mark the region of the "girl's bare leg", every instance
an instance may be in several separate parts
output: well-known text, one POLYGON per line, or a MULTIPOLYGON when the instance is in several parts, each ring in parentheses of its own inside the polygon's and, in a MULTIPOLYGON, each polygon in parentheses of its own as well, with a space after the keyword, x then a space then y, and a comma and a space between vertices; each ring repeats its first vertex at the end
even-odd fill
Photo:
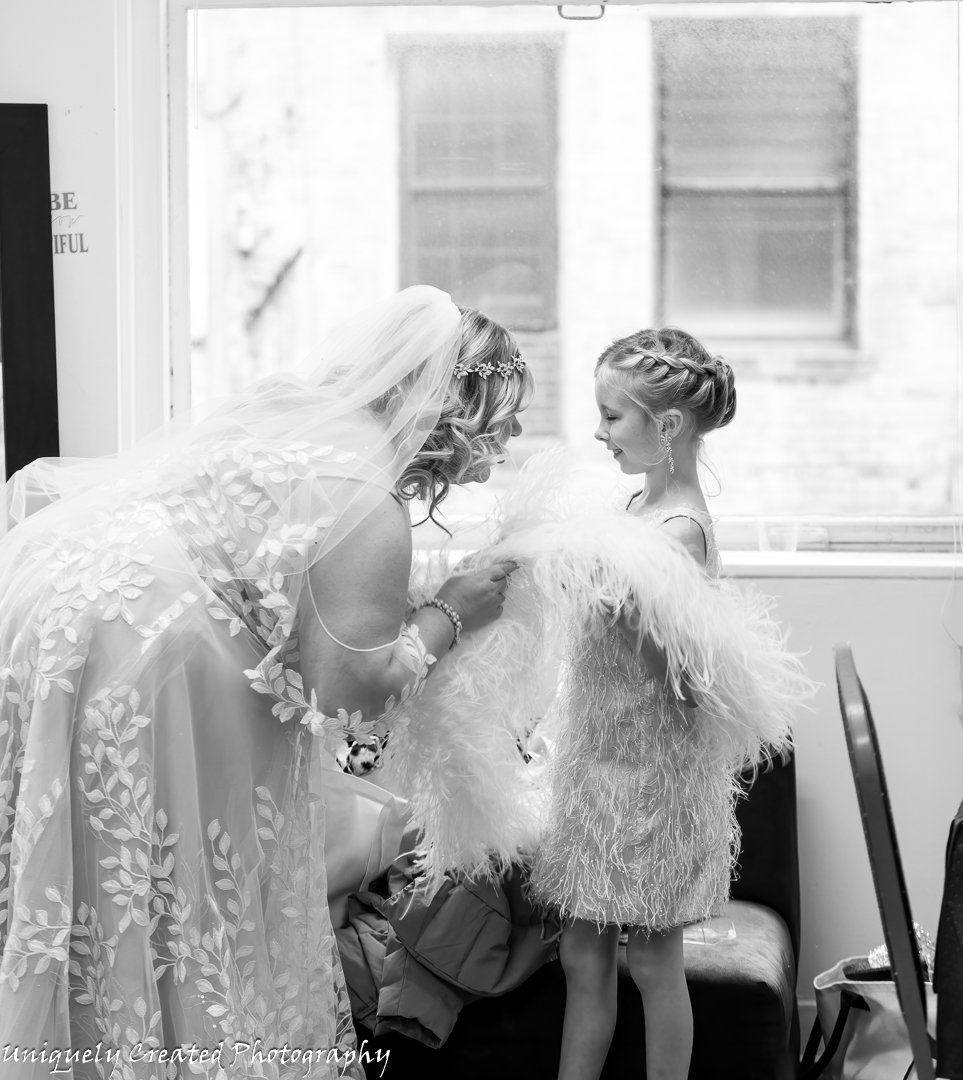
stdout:
POLYGON ((595 923, 576 919, 564 928, 560 945, 560 957, 566 977, 566 1002, 558 1080, 597 1080, 603 1067, 615 1026, 617 1002, 617 955, 619 928, 614 926, 604 928, 601 933, 595 923))
POLYGON ((684 973, 683 956, 683 930, 679 927, 662 933, 653 932, 650 936, 639 930, 629 930, 628 960, 631 973, 643 999, 647 1080, 686 1080, 692 1051, 693 1029, 691 1006, 684 973))

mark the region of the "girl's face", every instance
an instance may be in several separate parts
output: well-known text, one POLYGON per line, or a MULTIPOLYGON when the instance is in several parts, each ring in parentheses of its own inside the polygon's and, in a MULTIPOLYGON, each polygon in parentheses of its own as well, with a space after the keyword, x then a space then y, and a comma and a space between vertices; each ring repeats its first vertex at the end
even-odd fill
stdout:
POLYGON ((658 424, 650 415, 623 392, 596 379, 595 394, 600 416, 600 422, 594 434, 595 438, 603 443, 613 455, 623 473, 630 474, 646 473, 665 458, 659 441, 658 424))

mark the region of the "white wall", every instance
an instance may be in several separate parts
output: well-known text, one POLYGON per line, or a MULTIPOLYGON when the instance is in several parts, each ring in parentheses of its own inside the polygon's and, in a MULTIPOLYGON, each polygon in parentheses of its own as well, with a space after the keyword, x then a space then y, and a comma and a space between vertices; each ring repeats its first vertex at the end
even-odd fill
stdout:
POLYGON ((62 453, 83 455, 111 451, 110 432, 117 427, 117 398, 114 367, 117 323, 115 130, 113 5, 109 3, 73 3, 68 0, 33 0, 28 4, 5 0, 0 5, 0 102, 47 103, 50 132, 52 192, 75 192, 77 209, 69 213, 78 218, 72 231, 83 231, 89 253, 56 255, 54 263, 61 440, 62 453))
MULTIPOLYGON (((163 277, 164 88, 159 65, 161 0, 84 0, 0 0, 0 101, 45 101, 51 106, 52 188, 77 192, 90 254, 58 257, 55 270, 63 450, 71 455, 110 451, 162 415, 166 286, 163 277)), ((802 998, 811 995, 811 977, 841 957, 865 952, 883 940, 833 684, 832 644, 850 641, 877 720, 914 917, 934 933, 942 884, 942 860, 948 822, 963 795, 963 726, 960 719, 960 653, 941 627, 942 609, 952 587, 948 576, 916 576, 913 570, 833 573, 813 555, 806 570, 735 568, 778 597, 779 616, 792 627, 791 645, 808 653, 811 674, 824 684, 813 713, 801 721, 798 741, 803 910, 802 998)), ((958 623, 963 597, 958 589, 950 607, 958 623)))
POLYGON ((777 598, 778 619, 791 628, 790 647, 805 654, 809 673, 822 684, 813 711, 801 717, 798 726, 798 793, 802 895, 802 953, 798 986, 800 1000, 812 999, 812 978, 844 956, 863 955, 884 941, 836 694, 832 648, 838 642, 849 642, 874 715, 913 917, 935 937, 943 879, 943 859, 949 823, 963 797, 963 720, 961 716, 961 653, 943 627, 944 604, 955 619, 957 636, 963 607, 963 582, 955 586, 949 574, 929 577, 911 569, 861 576, 853 569, 838 571, 846 576, 818 569, 820 559, 830 567, 829 556, 813 556, 804 576, 789 576, 785 569, 769 568, 764 578, 751 565, 731 568, 739 577, 753 575, 756 587, 777 598))
POLYGON ((114 452, 163 421, 167 395, 164 358, 166 331, 163 250, 166 238, 164 191, 164 110, 160 0, 0 0, 0 102, 48 104, 52 192, 73 192, 70 220, 53 213, 53 232, 83 232, 85 252, 55 254, 54 273, 61 452, 72 457, 114 452))

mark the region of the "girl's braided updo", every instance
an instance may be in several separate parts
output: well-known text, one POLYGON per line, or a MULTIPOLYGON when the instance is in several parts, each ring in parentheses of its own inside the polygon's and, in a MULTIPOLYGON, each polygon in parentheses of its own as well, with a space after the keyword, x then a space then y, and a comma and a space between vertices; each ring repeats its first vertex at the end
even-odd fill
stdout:
POLYGON ((645 329, 615 341, 603 351, 596 364, 596 377, 621 390, 655 417, 672 408, 679 409, 697 437, 724 426, 732 420, 736 409, 736 393, 732 369, 722 357, 712 355, 691 335, 680 329, 669 327, 660 329, 645 329))

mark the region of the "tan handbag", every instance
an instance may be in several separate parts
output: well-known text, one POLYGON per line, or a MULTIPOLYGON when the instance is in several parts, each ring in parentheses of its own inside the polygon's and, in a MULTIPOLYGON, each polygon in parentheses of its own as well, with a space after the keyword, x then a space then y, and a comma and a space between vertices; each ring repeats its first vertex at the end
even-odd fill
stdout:
MULTIPOLYGON (((854 957, 843 960, 814 979, 817 1016, 800 1068, 800 1080, 814 1080, 818 1077, 840 1080, 904 1080, 914 1074, 912 1049, 890 969, 871 967, 866 957, 854 957), (816 1054, 821 1040, 826 1049, 817 1061, 816 1054)), ((931 982, 925 984, 927 1002, 927 1026, 931 1039, 935 1032, 936 1001, 931 982)))

